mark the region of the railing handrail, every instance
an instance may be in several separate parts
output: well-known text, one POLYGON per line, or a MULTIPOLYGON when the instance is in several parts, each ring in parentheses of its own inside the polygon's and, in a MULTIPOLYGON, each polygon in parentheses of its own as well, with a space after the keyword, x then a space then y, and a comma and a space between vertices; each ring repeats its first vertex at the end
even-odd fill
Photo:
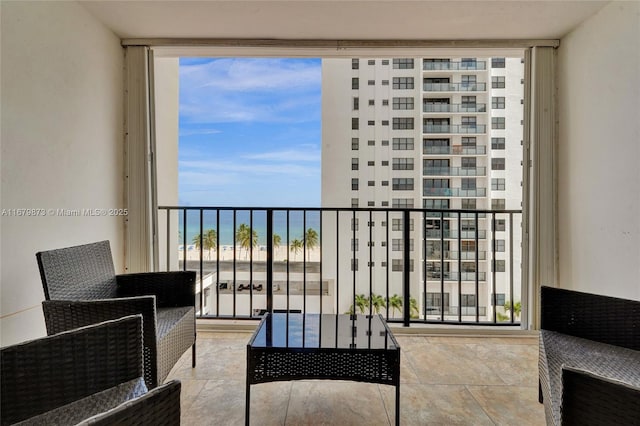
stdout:
POLYGON ((252 207, 248 206, 238 207, 222 206, 218 207, 210 206, 164 206, 158 206, 158 209, 165 210, 207 210, 236 211, 266 210, 279 211, 332 211, 347 212, 356 211, 367 212, 371 211, 384 212, 402 212, 404 211, 437 213, 441 212, 448 213, 511 213, 518 214, 523 210, 513 209, 452 209, 409 208, 377 207, 252 207))

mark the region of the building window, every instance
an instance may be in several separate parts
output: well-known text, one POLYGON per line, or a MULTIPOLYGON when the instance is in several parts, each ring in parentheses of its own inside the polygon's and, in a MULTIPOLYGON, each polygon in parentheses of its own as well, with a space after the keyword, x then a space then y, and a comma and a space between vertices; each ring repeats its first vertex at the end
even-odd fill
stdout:
POLYGON ((389 121, 387 120, 382 120, 382 126, 387 126, 389 125, 389 121))
MULTIPOLYGON (((392 271, 398 272, 402 272, 404 269, 404 260, 402 259, 392 259, 392 271)), ((413 272, 414 268, 414 263, 413 259, 410 259, 409 263, 410 267, 409 265, 410 272, 413 272)))
POLYGON ((505 77, 503 76, 496 76, 492 77, 492 88, 496 89, 499 88, 505 88, 505 77))
POLYGON ((375 60, 373 59, 369 59, 368 61, 368 65, 375 65, 375 60))
POLYGON ((505 231, 506 229, 506 220, 504 219, 496 219, 495 222, 495 231, 505 231))
POLYGON ((393 158, 392 161, 392 169, 395 170, 414 170, 414 159, 412 158, 393 158))
POLYGON ((492 170, 505 170, 505 158, 492 158, 491 161, 491 166, 492 170))
POLYGON ((427 292, 426 295, 426 300, 427 314, 439 314, 441 311, 443 304, 444 306, 445 312, 449 312, 449 293, 443 293, 427 292), (444 305, 442 302, 444 298, 444 305))
POLYGON ((461 88, 462 90, 469 89, 474 90, 476 86, 477 82, 477 77, 474 75, 462 75, 461 78, 461 88))
POLYGON ((396 198, 392 199, 392 207, 395 208, 413 208, 414 204, 414 200, 412 199, 401 198, 397 199, 396 198))
POLYGON ((353 100, 353 110, 359 110, 359 99, 358 97, 354 97, 353 100))
POLYGON ((414 179, 412 178, 393 178, 392 181, 392 189, 395 190, 413 190, 414 188, 414 179))
POLYGON ((384 106, 388 106, 389 104, 389 103, 388 99, 384 99, 383 101, 382 99, 382 105, 384 106))
POLYGON ((467 129, 471 128, 475 128, 477 125, 477 121, 475 116, 462 116, 461 119, 461 127, 467 129))
POLYGON ((393 100, 392 107, 395 110, 413 110, 414 108, 414 98, 412 97, 395 97, 391 100, 393 100))
POLYGON ((505 109, 505 97, 492 97, 492 109, 505 109))
MULTIPOLYGON (((506 264, 505 260, 501 260, 495 259, 494 262, 495 266, 494 267, 495 272, 505 272, 506 268, 506 264)), ((499 305, 504 305, 504 301, 503 303, 499 303, 499 305)), ((504 300, 504 293, 502 296, 504 300)))
POLYGON ((382 80, 382 86, 388 86, 389 84, 389 80, 382 80))
POLYGON ((505 252, 505 240, 499 239, 495 239, 497 240, 494 240, 495 251, 498 252, 505 252))
POLYGON ((388 59, 384 59, 381 61, 382 65, 389 65, 389 61, 388 59))
POLYGON ((381 143, 382 146, 387 146, 389 145, 389 141, 387 140, 382 140, 381 143))
POLYGON ((352 198, 351 201, 351 207, 354 208, 358 208, 359 206, 359 199, 357 198, 352 198))
POLYGON ((352 89, 357 90, 355 89, 359 89, 359 78, 355 77, 353 78, 352 79, 352 89))
POLYGON ((492 210, 504 210, 505 208, 505 199, 492 199, 491 202, 491 206, 492 210))
POLYGON ((476 248, 476 246, 475 241, 461 241, 461 246, 460 244, 461 249, 459 249, 463 252, 475 252, 476 248))
MULTIPOLYGON (((392 231, 402 231, 403 229, 403 219, 399 218, 393 218, 392 221, 392 231)), ((414 231, 414 220, 410 218, 409 225, 410 231, 414 231)))
POLYGON ((389 165, 389 161, 387 160, 382 160, 381 163, 382 166, 387 166, 389 165))
POLYGON ((388 207, 389 206, 389 202, 387 201, 382 201, 381 205, 384 207, 388 207))
POLYGON ((373 120, 368 120, 368 125, 371 126, 375 125, 375 121, 373 120))
POLYGON ((352 158, 351 161, 351 169, 354 170, 359 170, 359 159, 357 158, 352 158))
POLYGON ((492 178, 491 183, 491 189, 494 191, 504 191, 505 189, 505 179, 503 178, 492 178))
POLYGON ((414 78, 412 77, 393 77, 393 89, 414 89, 414 78))
POLYGON ((358 260, 357 258, 353 259, 352 257, 351 262, 351 270, 354 271, 358 271, 358 260))
POLYGON ((359 138, 352 138, 351 147, 352 150, 359 150, 359 138))
POLYGON ((423 208, 428 209, 442 210, 449 209, 449 200, 447 199, 427 199, 423 200, 423 208))
POLYGON ((351 183, 352 190, 358 190, 359 188, 359 179, 357 178, 352 178, 351 183))
POLYGON ((414 59, 412 58, 394 58, 393 61, 393 68, 396 69, 413 69, 414 67, 414 59))
POLYGON ((476 143, 477 141, 476 137, 463 137, 461 138, 462 146, 465 147, 476 147, 476 143))
POLYGON ((467 210, 475 210, 476 208, 476 199, 462 199, 461 202, 461 208, 467 210))
POLYGON ((367 162, 368 166, 373 166, 375 165, 375 161, 371 160, 367 162))
POLYGON ((369 181, 368 182, 368 186, 375 186, 375 181, 371 180, 369 181))
MULTIPOLYGON (((404 246, 403 239, 392 239, 392 251, 402 251, 404 250, 404 246)), ((409 250, 412 251, 414 250, 414 240, 410 238, 409 243, 409 250)))
POLYGON ((367 207, 374 207, 375 205, 374 201, 368 201, 367 205, 369 206, 367 207))
POLYGON ((368 85, 371 86, 375 85, 375 80, 368 80, 368 85))
POLYGON ((492 58, 491 60, 491 64, 492 68, 505 68, 505 58, 503 57, 501 58, 492 58))
POLYGON ((462 157, 461 160, 461 167, 465 169, 475 169, 476 167, 477 162, 475 157, 462 157))
POLYGON ((381 186, 389 186, 389 181, 384 180, 382 181, 381 182, 381 186))
POLYGON ((352 61, 352 69, 356 70, 359 69, 359 59, 357 58, 353 58, 352 61))
POLYGON ((461 294, 462 297, 461 302, 461 307, 475 307, 476 305, 476 295, 474 294, 461 294))
POLYGON ((352 130, 358 130, 359 128, 359 119, 357 117, 353 117, 352 120, 352 130))
POLYGON ((476 179, 474 178, 462 178, 461 181, 461 189, 464 190, 476 190, 476 179))
POLYGON ((393 142, 392 149, 395 150, 413 150, 414 148, 414 138, 393 138, 393 142))
POLYGON ((351 221, 351 230, 353 230, 357 231, 359 228, 359 219, 357 218, 352 218, 351 221))
POLYGON ((373 140, 368 140, 368 146, 373 146, 375 145, 375 141, 373 140))
POLYGON ((505 117, 492 117, 492 129, 505 129, 505 117))
POLYGON ((412 117, 394 117, 393 120, 393 126, 392 128, 396 130, 409 129, 414 129, 414 118, 412 117))
POLYGON ((503 137, 492 137, 491 140, 491 148, 495 150, 504 150, 505 148, 505 138, 503 137))
POLYGON ((450 187, 449 184, 450 183, 449 179, 424 179, 423 183, 425 189, 427 193, 429 189, 440 188, 445 188, 445 189, 450 187))
POLYGON ((375 104, 375 100, 373 99, 369 99, 368 101, 368 105, 370 106, 374 106, 375 104))

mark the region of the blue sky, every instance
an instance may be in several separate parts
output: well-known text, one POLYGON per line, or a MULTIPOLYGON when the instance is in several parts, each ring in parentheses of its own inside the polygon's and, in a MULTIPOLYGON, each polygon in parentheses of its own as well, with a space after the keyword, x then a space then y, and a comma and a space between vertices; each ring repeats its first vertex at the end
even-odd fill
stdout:
POLYGON ((180 58, 179 155, 179 205, 227 206, 320 206, 321 120, 321 59, 266 58, 180 58))

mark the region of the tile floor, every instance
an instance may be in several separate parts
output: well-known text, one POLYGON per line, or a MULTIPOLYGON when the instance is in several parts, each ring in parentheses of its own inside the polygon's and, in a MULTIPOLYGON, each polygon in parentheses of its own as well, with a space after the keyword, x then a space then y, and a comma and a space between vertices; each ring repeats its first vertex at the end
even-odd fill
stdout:
MULTIPOLYGON (((543 406, 537 402, 537 374, 538 342, 536 337, 431 337, 411 335, 395 335, 401 347, 401 425, 545 425, 543 406)), ((251 425, 393 425, 395 420, 394 403, 394 388, 390 386, 339 381, 296 381, 253 385, 251 395, 251 425)), ((191 351, 186 352, 168 378, 182 381, 182 424, 186 426, 197 425, 244 425, 246 344, 252 334, 243 332, 206 332, 198 332, 197 368, 191 369, 191 351)))

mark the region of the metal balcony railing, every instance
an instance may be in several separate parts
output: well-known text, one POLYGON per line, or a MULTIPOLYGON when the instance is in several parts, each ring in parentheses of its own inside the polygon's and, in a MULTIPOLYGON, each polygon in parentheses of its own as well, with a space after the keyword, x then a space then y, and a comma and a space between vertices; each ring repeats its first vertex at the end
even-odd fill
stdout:
POLYGON ((423 112, 428 113, 475 113, 486 112, 486 104, 445 104, 423 103, 423 112))
POLYGON ((486 155, 486 146, 484 145, 469 146, 457 145, 452 146, 423 146, 423 154, 428 155, 463 155, 467 156, 480 155, 486 155))
POLYGON ((486 61, 481 61, 463 62, 459 61, 441 62, 435 62, 423 61, 423 70, 427 71, 454 70, 461 70, 465 71, 470 70, 486 70, 486 61))
POLYGON ((440 125, 424 124, 423 127, 423 133, 428 134, 482 134, 486 133, 486 125, 440 125))
POLYGON ((486 83, 428 83, 424 82, 423 85, 423 90, 426 92, 477 92, 486 91, 486 83))
POLYGON ((397 322, 409 326, 414 323, 518 325, 517 316, 498 314, 495 309, 487 312, 485 306, 495 306, 496 292, 514 307, 514 275, 519 267, 513 260, 520 258, 520 244, 514 244, 514 233, 521 232, 521 210, 402 209, 390 208, 300 208, 206 207, 163 206, 158 209, 159 270, 193 270, 197 272, 196 304, 198 318, 257 319, 266 311, 329 313, 359 312, 380 313, 390 322, 397 322), (463 282, 465 300, 476 300, 475 305, 461 310, 441 305, 439 310, 449 312, 438 318, 433 317, 432 306, 427 306, 425 295, 435 293, 443 300, 462 301, 463 282), (435 216, 444 221, 446 217, 456 229, 441 231, 427 228, 435 216), (496 250, 503 252, 500 257, 506 259, 508 272, 493 272, 490 259, 496 259, 496 250), (456 249, 428 251, 427 245, 439 240, 443 248, 446 240, 457 240, 456 249), (463 216, 475 222, 477 231, 460 229, 463 216), (391 250, 400 244, 401 251, 391 250), (456 270, 443 272, 447 267, 456 270), (497 219, 502 224, 496 229, 497 219), (470 268, 478 272, 464 271, 470 268))
POLYGON ((476 197, 482 197, 486 196, 486 188, 467 189, 457 188, 437 188, 423 187, 423 196, 428 197, 463 197, 467 198, 476 197))
POLYGON ((486 176, 486 167, 437 167, 423 166, 423 176, 486 176))

